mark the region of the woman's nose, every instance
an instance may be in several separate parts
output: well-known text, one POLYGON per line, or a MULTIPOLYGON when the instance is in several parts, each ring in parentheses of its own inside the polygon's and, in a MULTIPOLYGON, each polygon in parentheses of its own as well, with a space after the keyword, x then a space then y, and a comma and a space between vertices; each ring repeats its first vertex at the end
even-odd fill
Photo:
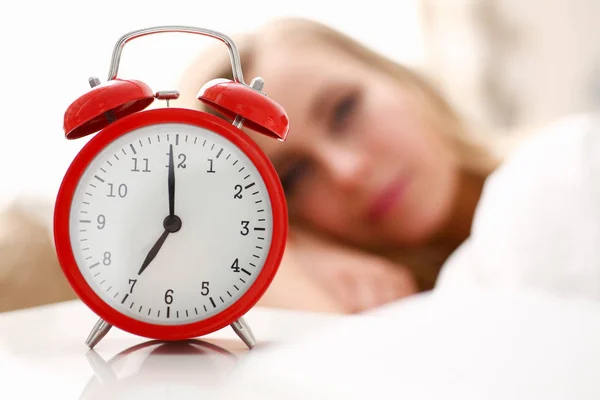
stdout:
POLYGON ((367 182, 370 169, 367 155, 359 151, 330 151, 325 154, 327 166, 332 183, 346 190, 351 190, 367 182))

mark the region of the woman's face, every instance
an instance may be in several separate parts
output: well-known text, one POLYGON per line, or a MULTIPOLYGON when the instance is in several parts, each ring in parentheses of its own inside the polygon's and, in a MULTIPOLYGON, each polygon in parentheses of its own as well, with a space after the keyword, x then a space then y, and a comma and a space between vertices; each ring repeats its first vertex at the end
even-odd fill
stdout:
POLYGON ((361 63, 342 51, 326 45, 313 43, 309 45, 272 45, 258 53, 252 69, 245 71, 246 77, 261 76, 265 81, 264 92, 284 107, 290 119, 290 132, 286 142, 281 142, 253 133, 252 135, 273 162, 281 178, 287 196, 290 216, 337 237, 360 245, 377 246, 408 246, 423 243, 441 229, 450 212, 456 182, 457 170, 451 154, 427 118, 416 97, 390 77, 361 63))

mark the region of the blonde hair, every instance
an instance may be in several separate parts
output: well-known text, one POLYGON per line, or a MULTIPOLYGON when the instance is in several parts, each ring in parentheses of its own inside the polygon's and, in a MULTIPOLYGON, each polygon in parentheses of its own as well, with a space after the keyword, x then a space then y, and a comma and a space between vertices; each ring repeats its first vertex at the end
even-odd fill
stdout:
MULTIPOLYGON (((376 68, 392 77, 422 100, 427 115, 453 151, 462 171, 483 181, 500 164, 501 156, 492 151, 496 148, 484 141, 482 135, 476 136, 470 132, 464 121, 432 84, 416 71, 394 62, 351 38, 334 29, 316 21, 300 18, 281 18, 270 21, 254 32, 232 37, 238 48, 242 63, 242 70, 247 72, 251 68, 258 46, 265 46, 268 41, 291 37, 298 40, 327 43, 350 54, 370 68, 376 68)), ((224 45, 220 44, 200 55, 183 73, 178 90, 181 95, 177 105, 218 114, 206 108, 196 99, 196 95, 201 86, 211 79, 218 78, 232 79, 231 65, 224 45)), ((432 287, 442 264, 449 253, 447 246, 431 245, 414 249, 406 249, 387 256, 404 263, 413 270, 422 289, 427 289, 432 287)), ((268 81, 264 89, 268 94, 268 81)))

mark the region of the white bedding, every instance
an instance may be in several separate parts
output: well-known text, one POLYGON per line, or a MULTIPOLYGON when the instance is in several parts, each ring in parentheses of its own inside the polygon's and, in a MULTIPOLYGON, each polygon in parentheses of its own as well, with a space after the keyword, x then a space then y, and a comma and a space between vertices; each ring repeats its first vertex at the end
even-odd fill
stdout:
POLYGON ((445 263, 435 291, 452 291, 467 287, 506 287, 546 292, 559 297, 583 297, 600 299, 600 116, 583 115, 567 118, 538 133, 519 146, 496 172, 489 177, 476 213, 471 236, 445 263))
POLYGON ((475 218, 472 236, 445 264, 437 287, 431 292, 391 303, 378 309, 344 319, 333 326, 298 339, 256 350, 232 376, 233 397, 251 392, 263 394, 255 398, 324 398, 364 399, 369 398, 454 399, 599 399, 600 389, 597 373, 600 367, 600 226, 600 117, 581 116, 568 119, 538 134, 520 147, 488 180, 475 218))
POLYGON ((282 342, 255 348, 251 354, 240 362, 230 377, 231 385, 225 383, 222 398, 238 398, 267 400, 341 399, 345 400, 388 399, 432 400, 437 399, 482 400, 596 400, 600 398, 600 384, 598 377, 600 364, 600 303, 593 301, 567 301, 520 291, 472 289, 446 295, 428 293, 391 303, 382 309, 338 320, 320 329, 299 335, 282 342))

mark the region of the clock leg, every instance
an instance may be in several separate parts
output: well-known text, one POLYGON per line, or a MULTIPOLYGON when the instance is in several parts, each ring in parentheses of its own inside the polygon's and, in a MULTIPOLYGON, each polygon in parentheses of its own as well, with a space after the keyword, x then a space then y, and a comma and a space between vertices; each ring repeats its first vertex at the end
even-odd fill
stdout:
POLYGON ((235 332, 239 337, 246 345, 251 350, 256 344, 256 340, 249 326, 246 321, 242 318, 238 319, 238 320, 231 324, 231 326, 235 332))
POLYGON ((99 343, 101 339, 105 336, 112 327, 112 326, 105 321, 101 319, 99 319, 94 326, 85 342, 88 347, 92 348, 99 343))

